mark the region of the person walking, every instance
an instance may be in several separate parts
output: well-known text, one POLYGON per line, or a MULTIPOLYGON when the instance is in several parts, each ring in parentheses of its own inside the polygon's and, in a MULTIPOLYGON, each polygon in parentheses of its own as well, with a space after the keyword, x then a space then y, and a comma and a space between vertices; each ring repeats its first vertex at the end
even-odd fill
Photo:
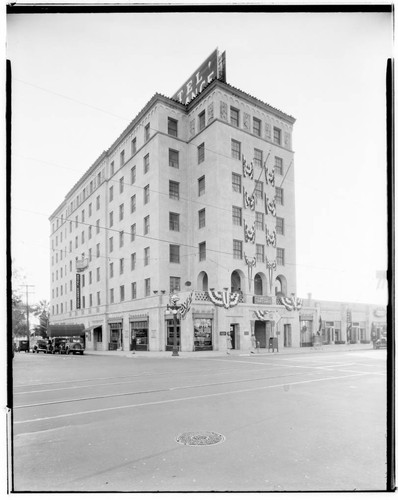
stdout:
POLYGON ((230 333, 227 333, 227 354, 230 354, 230 350, 232 349, 232 341, 230 333))
POLYGON ((251 353, 255 354, 257 347, 257 343, 256 338, 254 332, 251 337, 252 348, 251 353))

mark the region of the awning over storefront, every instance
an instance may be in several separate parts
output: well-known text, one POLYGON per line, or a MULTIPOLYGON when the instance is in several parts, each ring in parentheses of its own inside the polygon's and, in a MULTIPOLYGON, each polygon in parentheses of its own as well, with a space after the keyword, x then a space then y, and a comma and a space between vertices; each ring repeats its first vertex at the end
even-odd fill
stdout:
POLYGON ((48 331, 48 337, 71 337, 82 336, 85 332, 85 328, 84 324, 71 324, 63 325, 50 325, 48 331))

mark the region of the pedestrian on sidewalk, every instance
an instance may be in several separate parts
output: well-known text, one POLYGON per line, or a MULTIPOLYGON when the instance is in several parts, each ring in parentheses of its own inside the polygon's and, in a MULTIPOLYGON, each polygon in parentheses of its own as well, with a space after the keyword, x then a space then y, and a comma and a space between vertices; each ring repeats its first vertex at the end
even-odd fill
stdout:
POLYGON ((254 332, 251 337, 252 348, 251 353, 255 354, 257 347, 257 343, 256 338, 254 332))
POLYGON ((227 333, 227 354, 230 354, 230 350, 232 349, 232 341, 230 333, 227 333))
POLYGON ((132 346, 133 354, 135 354, 137 342, 136 336, 134 333, 132 336, 132 346))

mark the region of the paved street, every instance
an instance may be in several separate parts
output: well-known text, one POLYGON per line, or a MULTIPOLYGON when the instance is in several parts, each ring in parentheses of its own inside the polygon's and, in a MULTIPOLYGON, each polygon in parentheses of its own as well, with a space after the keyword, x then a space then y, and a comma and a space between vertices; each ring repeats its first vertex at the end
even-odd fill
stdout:
POLYGON ((83 355, 75 356, 18 353, 14 356, 13 491, 297 491, 386 490, 386 351, 369 349, 356 351, 242 356, 140 357, 83 355), (192 446, 180 444, 175 440, 181 433, 206 431, 220 434, 224 438, 219 444, 192 446))

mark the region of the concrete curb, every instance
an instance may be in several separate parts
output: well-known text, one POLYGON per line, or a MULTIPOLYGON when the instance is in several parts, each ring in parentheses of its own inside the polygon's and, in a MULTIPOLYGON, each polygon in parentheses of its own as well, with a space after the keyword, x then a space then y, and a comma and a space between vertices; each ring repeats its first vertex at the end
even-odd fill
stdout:
MULTIPOLYGON (((355 344, 351 345, 326 345, 316 348, 312 347, 294 348, 285 348, 277 352, 268 351, 268 349, 261 349, 257 352, 234 350, 230 351, 229 355, 232 357, 256 357, 281 355, 304 354, 315 354, 335 352, 345 352, 354 351, 373 350, 373 344, 355 344)), ((173 358, 177 359, 192 358, 225 357, 228 355, 225 351, 187 351, 179 352, 179 356, 172 356, 172 351, 162 351, 158 352, 146 351, 137 351, 134 353, 130 351, 85 351, 85 355, 106 356, 115 356, 131 358, 173 358)))

